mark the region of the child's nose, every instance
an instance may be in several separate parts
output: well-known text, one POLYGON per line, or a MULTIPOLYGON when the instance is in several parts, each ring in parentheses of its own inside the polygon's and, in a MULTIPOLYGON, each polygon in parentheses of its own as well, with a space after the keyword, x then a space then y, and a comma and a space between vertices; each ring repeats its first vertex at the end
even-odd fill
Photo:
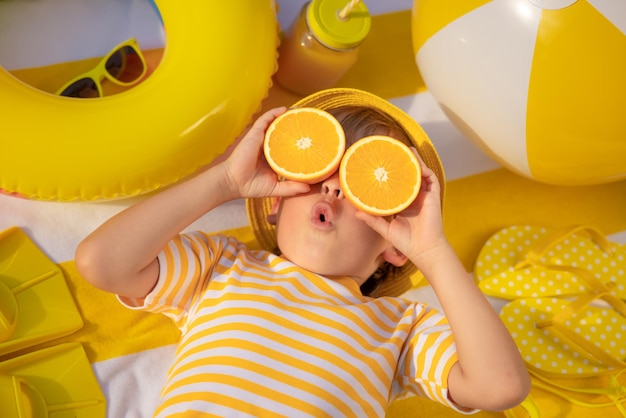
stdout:
POLYGON ((344 197, 343 193, 341 189, 338 172, 337 172, 325 180, 321 184, 321 193, 324 194, 331 195, 336 198, 343 199, 344 197))

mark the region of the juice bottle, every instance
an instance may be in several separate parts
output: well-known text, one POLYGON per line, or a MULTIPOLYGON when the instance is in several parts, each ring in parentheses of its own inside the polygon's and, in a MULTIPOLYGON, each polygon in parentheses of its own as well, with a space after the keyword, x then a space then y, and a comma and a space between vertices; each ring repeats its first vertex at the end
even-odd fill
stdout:
POLYGON ((299 15, 286 33, 279 47, 278 68, 275 79, 283 87, 297 94, 304 95, 335 86, 339 80, 357 60, 360 45, 370 30, 371 18, 365 5, 361 2, 352 2, 351 8, 344 19, 339 14, 347 8, 346 0, 312 0, 304 5, 299 15))

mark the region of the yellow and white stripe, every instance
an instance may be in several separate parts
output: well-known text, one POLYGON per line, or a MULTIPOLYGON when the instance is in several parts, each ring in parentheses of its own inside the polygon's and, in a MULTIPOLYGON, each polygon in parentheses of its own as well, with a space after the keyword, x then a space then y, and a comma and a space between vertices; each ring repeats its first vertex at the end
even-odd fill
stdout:
POLYGON ((160 278, 153 292, 140 302, 140 309, 167 314, 177 321, 183 332, 156 416, 170 416, 187 411, 210 411, 225 416, 245 414, 252 416, 383 416, 390 399, 401 392, 422 394, 452 407, 447 395, 447 376, 456 359, 452 335, 443 316, 421 304, 393 298, 370 299, 362 296, 356 283, 348 279, 329 280, 298 268, 291 263, 264 251, 252 252, 236 240, 221 235, 213 236, 196 233, 175 238, 159 256, 160 278))

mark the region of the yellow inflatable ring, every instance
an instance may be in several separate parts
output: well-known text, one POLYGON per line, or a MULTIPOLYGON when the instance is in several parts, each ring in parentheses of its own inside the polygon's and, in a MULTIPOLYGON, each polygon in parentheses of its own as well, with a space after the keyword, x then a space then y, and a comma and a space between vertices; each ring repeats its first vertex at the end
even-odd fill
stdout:
POLYGON ((244 0, 233 1, 191 0, 180 2, 156 0, 156 5, 162 17, 167 39, 161 63, 147 79, 127 92, 97 99, 78 99, 56 96, 36 89, 20 81, 0 66, 0 190, 33 199, 71 201, 121 198, 141 194, 174 182, 212 161, 243 130, 266 96, 276 67, 276 48, 278 40, 278 28, 274 1, 244 0))

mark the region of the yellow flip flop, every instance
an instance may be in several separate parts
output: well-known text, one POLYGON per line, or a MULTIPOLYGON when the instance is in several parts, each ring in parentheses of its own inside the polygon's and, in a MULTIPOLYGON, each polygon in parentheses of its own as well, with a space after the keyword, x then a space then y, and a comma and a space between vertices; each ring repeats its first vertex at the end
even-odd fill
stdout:
POLYGON ((573 300, 561 298, 522 298, 510 302, 501 309, 500 316, 514 339, 529 369, 544 376, 556 378, 587 377, 613 373, 626 369, 626 303, 611 293, 605 293, 600 295, 588 294, 582 295, 573 300), (611 306, 597 306, 601 298, 611 306))
POLYGON ((573 226, 552 230, 534 226, 510 226, 499 231, 489 238, 478 255, 474 270, 474 276, 477 280, 482 291, 487 295, 512 300, 517 298, 559 296, 573 296, 592 292, 601 293, 610 291, 626 301, 626 245, 610 242, 597 230, 591 227, 573 226))

